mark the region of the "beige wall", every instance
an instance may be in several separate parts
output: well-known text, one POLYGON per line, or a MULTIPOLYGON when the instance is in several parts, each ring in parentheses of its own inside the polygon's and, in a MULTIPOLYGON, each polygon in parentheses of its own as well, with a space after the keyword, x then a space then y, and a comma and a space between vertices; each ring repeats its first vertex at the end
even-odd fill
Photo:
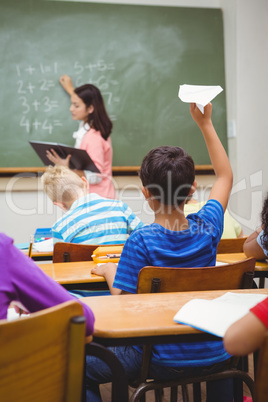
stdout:
MULTIPOLYGON (((24 178, 20 176, 2 179, 0 181, 0 208, 2 212, 1 217, 1 230, 15 239, 15 242, 27 242, 36 229, 42 227, 51 227, 54 222, 63 214, 62 210, 52 204, 52 203, 44 193, 42 189, 42 185, 39 178, 34 177, 24 178)), ((143 222, 150 223, 154 220, 152 212, 145 201, 141 191, 140 180, 138 177, 125 176, 114 178, 118 198, 127 203, 131 208, 135 214, 141 218, 143 222)), ((207 197, 211 187, 211 181, 213 176, 201 176, 197 178, 199 189, 199 193, 202 198, 207 197)))
MULTIPOLYGON (((230 213, 241 223, 246 234, 250 233, 259 223, 259 214, 262 204, 262 200, 268 188, 268 159, 265 154, 268 144, 268 114, 266 110, 266 101, 268 90, 267 72, 268 68, 268 0, 262 0, 190 0, 181 0, 113 1, 105 0, 106 3, 115 3, 175 6, 222 8, 224 23, 225 53, 227 112, 228 124, 235 136, 229 139, 229 155, 234 173, 234 186, 229 206, 230 213)), ((38 191, 26 182, 22 183, 20 191, 4 191, 7 183, 5 179, 0 179, 0 188, 1 230, 13 237, 18 242, 27 241, 31 233, 35 231, 36 227, 50 227, 59 213, 47 200, 42 191, 38 191)), ((128 181, 122 184, 123 177, 115 180, 120 181, 119 194, 133 209, 145 221, 149 223, 152 217, 144 204, 143 199, 139 190, 138 178, 129 177, 123 179, 128 181)), ((200 177, 206 187, 211 178, 200 177)))

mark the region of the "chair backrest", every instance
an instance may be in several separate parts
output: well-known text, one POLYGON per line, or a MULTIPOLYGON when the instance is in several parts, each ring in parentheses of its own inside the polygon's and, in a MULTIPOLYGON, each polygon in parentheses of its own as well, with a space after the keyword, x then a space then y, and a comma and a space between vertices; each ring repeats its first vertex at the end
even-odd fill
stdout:
POLYGON ((70 301, 54 307, 11 321, 4 320, 0 321, 0 400, 7 402, 18 401, 37 402, 81 402, 85 340, 85 320, 82 307, 77 301, 70 301))
POLYGON ((244 237, 240 238, 236 238, 232 239, 227 238, 225 239, 221 239, 218 245, 217 250, 217 254, 236 253, 242 253, 243 251, 243 247, 244 243, 247 238, 248 237, 244 237))
POLYGON ((155 267, 151 266, 142 268, 139 273, 137 285, 137 293, 151 293, 152 282, 153 278, 159 278, 161 282, 160 288, 160 292, 192 291, 211 290, 223 290, 230 289, 251 288, 255 267, 255 258, 248 258, 248 259, 235 263, 211 267, 184 268, 155 267))
POLYGON ((92 259, 91 254, 92 256, 94 250, 99 246, 95 245, 92 245, 78 244, 62 242, 59 242, 54 245, 53 256, 53 263, 64 262, 88 261, 92 261, 92 259))
POLYGON ((255 385, 255 390, 256 402, 267 402, 268 390, 268 380, 267 382, 268 374, 268 335, 266 335, 264 342, 259 350, 258 355, 258 360, 256 376, 255 385))
MULTIPOLYGON (((53 256, 53 263, 64 262, 90 261, 94 260, 91 257, 95 249, 100 245, 79 244, 63 242, 59 242, 54 245, 53 256)), ((115 245, 108 245, 104 247, 110 247, 121 246, 124 244, 117 244, 115 245)))

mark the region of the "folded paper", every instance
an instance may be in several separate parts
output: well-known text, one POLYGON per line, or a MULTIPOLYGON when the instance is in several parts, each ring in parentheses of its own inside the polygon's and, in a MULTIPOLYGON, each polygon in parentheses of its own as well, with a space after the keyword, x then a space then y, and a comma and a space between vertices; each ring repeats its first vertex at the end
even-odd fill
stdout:
POLYGON ((178 96, 183 102, 190 103, 196 103, 197 106, 202 113, 204 113, 204 107, 221 92, 224 90, 219 86, 209 86, 193 85, 183 84, 185 85, 180 85, 178 96))

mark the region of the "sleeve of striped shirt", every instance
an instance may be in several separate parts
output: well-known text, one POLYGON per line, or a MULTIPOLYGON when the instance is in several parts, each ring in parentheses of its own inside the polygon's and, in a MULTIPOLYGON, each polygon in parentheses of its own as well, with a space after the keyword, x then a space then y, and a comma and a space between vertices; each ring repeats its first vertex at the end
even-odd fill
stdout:
POLYGON ((218 238, 220 239, 222 235, 224 222, 224 212, 222 206, 217 200, 212 199, 207 201, 207 202, 201 209, 197 214, 198 215, 203 219, 210 223, 214 228, 216 232, 218 238))
POLYGON ((135 215, 129 206, 125 203, 123 203, 124 214, 126 218, 127 224, 127 233, 129 234, 136 229, 140 228, 144 226, 143 222, 135 215))
POLYGON ((58 242, 64 242, 64 240, 60 233, 57 231, 55 231, 52 227, 52 229, 53 245, 58 242))
POLYGON ((262 239, 263 240, 264 231, 262 230, 259 234, 256 241, 257 241, 258 244, 262 249, 265 255, 268 257, 268 250, 265 249, 263 243, 262 239))

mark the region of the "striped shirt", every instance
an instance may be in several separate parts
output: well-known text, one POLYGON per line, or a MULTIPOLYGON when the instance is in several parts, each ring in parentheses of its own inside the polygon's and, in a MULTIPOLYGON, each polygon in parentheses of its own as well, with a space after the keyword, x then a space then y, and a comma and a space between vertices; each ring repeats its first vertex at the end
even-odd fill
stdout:
POLYGON ((70 242, 74 243, 104 245, 125 243, 127 236, 135 229, 143 227, 143 223, 141 221, 126 204, 121 201, 104 198, 96 194, 92 193, 76 200, 71 207, 52 227, 53 242, 70 242))
MULTIPOLYGON (((189 228, 183 231, 171 230, 165 228, 158 224, 154 224, 146 226, 136 231, 130 236, 125 245, 119 261, 113 286, 127 292, 136 293, 137 280, 140 269, 146 266, 187 267, 192 267, 213 266, 216 262, 216 258, 217 246, 222 234, 224 213, 221 204, 215 200, 209 200, 203 208, 197 213, 188 215, 189 228)), ((213 341, 215 342, 190 343, 192 344, 182 343, 163 345, 155 345, 153 348, 153 354, 152 361, 163 366, 176 367, 203 366, 209 365, 226 360, 231 357, 225 352, 222 341, 213 341)))

